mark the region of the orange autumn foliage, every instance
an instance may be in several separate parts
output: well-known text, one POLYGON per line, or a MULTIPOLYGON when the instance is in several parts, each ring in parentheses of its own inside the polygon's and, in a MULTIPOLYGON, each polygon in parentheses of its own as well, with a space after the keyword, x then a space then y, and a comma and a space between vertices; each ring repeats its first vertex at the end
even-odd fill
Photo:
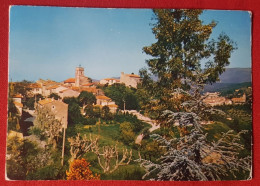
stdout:
POLYGON ((66 171, 67 179, 68 180, 100 180, 100 175, 97 174, 93 175, 93 174, 89 167, 91 166, 89 162, 88 162, 83 158, 81 159, 75 159, 70 165, 69 171, 66 171))

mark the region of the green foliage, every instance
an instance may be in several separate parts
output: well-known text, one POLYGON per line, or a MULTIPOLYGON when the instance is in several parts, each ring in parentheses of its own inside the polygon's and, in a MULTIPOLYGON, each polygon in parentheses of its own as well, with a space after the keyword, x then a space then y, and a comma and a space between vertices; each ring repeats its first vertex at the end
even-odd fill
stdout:
POLYGON ((95 118, 87 118, 86 117, 85 122, 84 124, 89 125, 95 125, 97 121, 97 119, 95 118))
POLYGON ((33 97, 25 97, 24 105, 31 110, 34 110, 34 106, 35 102, 38 102, 39 100, 44 98, 41 94, 37 94, 33 97))
POLYGON ((7 153, 9 158, 8 158, 6 162, 7 170, 7 176, 9 179, 16 180, 22 180, 26 179, 27 172, 33 171, 36 170, 39 165, 37 158, 37 154, 39 153, 39 150, 36 145, 31 142, 26 140, 22 140, 17 137, 12 137, 14 138, 9 139, 7 145, 7 153))
POLYGON ((207 125, 204 126, 205 132, 206 134, 207 132, 207 140, 211 141, 215 141, 221 138, 219 137, 222 137, 222 133, 224 133, 230 130, 230 129, 226 124, 219 122, 215 122, 215 123, 207 125))
POLYGON ((61 130, 63 125, 60 121, 55 118, 55 114, 47 107, 42 107, 38 106, 36 109, 37 116, 34 122, 34 126, 30 127, 33 128, 40 129, 41 131, 41 135, 46 136, 44 137, 48 138, 48 144, 52 144, 54 148, 55 146, 56 148, 57 139, 60 135, 61 130))
POLYGON ((81 107, 82 106, 89 105, 94 105, 92 104, 96 103, 96 97, 91 93, 86 91, 82 91, 78 97, 78 101, 81 107))
POLYGON ((140 149, 142 157, 144 157, 144 159, 155 162, 157 162, 159 157, 162 155, 163 155, 165 149, 161 148, 158 142, 155 141, 151 139, 143 139, 141 145, 140 149))
POLYGON ((135 133, 133 131, 133 127, 131 123, 129 122, 124 122, 120 124, 120 132, 121 134, 120 139, 126 144, 133 144, 135 140, 135 133))
POLYGON ((137 119, 137 117, 131 114, 125 113, 127 114, 122 114, 118 113, 120 114, 115 115, 114 120, 119 123, 128 122, 130 122, 133 128, 133 130, 136 134, 140 133, 140 131, 144 128, 151 125, 146 124, 143 122, 137 119))
POLYGON ((21 118, 20 117, 17 109, 14 103, 12 98, 8 98, 8 131, 12 130, 17 131, 19 131, 20 128, 19 123, 21 118))
POLYGON ((232 97, 235 92, 236 94, 236 90, 239 89, 244 89, 244 90, 248 88, 246 87, 250 87, 252 86, 252 82, 235 83, 224 83, 223 81, 223 87, 215 88, 215 86, 214 87, 214 91, 220 92, 222 97, 223 96, 228 97, 232 95, 232 97))
POLYGON ((64 99, 63 97, 63 102, 67 104, 69 104, 69 105, 74 103, 79 104, 78 99, 74 97, 65 97, 64 99))
POLYGON ((82 115, 80 111, 80 108, 79 103, 77 98, 71 97, 73 98, 64 98, 63 101, 68 104, 68 124, 71 125, 79 123, 83 123, 85 122, 85 118, 82 115))
POLYGON ((111 112, 110 114, 110 110, 108 106, 103 106, 102 109, 101 118, 105 120, 112 120, 113 118, 113 116, 111 112))
POLYGON ((27 177, 27 180, 57 180, 59 170, 60 169, 52 165, 48 165, 44 167, 36 170, 35 172, 30 172, 27 177))
POLYGON ((8 101, 8 115, 14 116, 18 114, 18 111, 16 107, 12 98, 9 98, 8 101))
POLYGON ((102 174, 101 176, 101 180, 140 180, 142 179, 142 175, 145 173, 144 169, 140 167, 141 166, 134 164, 136 165, 130 165, 119 167, 118 170, 117 170, 110 174, 102 174))
POLYGON ((105 95, 111 98, 119 107, 119 109, 124 110, 124 102, 125 104, 125 109, 130 110, 139 110, 140 108, 138 100, 138 96, 136 94, 136 89, 127 87, 125 85, 121 84, 114 84, 110 86, 104 86, 103 89, 105 93, 105 95))
POLYGON ((191 9, 192 10, 166 9, 156 9, 154 12, 154 21, 152 30, 157 41, 150 46, 143 47, 143 51, 147 54, 153 57, 147 60, 148 69, 143 69, 139 71, 142 78, 142 87, 146 90, 148 95, 150 95, 148 103, 152 105, 149 107, 159 111, 158 117, 161 111, 168 109, 174 111, 178 111, 180 106, 173 97, 172 92, 177 88, 181 88, 184 90, 188 90, 192 87, 189 81, 195 81, 197 75, 201 75, 201 83, 212 83, 217 81, 220 74, 224 72, 226 66, 229 65, 229 60, 231 53, 235 48, 233 43, 228 36, 222 33, 217 40, 209 40, 211 33, 216 24, 213 20, 210 24, 203 25, 201 20, 199 18, 203 11, 191 9), (205 67, 201 67, 201 60, 207 61, 205 67), (152 79, 153 75, 157 77, 157 82, 152 79))
POLYGON ((56 100, 61 99, 61 98, 58 94, 54 93, 52 93, 47 97, 51 98, 54 98, 56 100))
POLYGON ((95 116, 94 107, 93 105, 86 105, 85 109, 84 107, 85 116, 89 118, 95 118, 96 114, 95 116))
POLYGON ((102 117, 101 116, 102 111, 100 107, 101 106, 94 106, 93 109, 93 115, 94 113, 93 117, 98 118, 102 117))
MULTIPOLYGON (((32 82, 30 81, 24 80, 20 82, 12 82, 13 86, 13 92, 11 92, 15 95, 16 94, 20 94, 24 96, 28 93, 27 92, 31 90, 30 86, 29 86, 32 82)), ((9 86, 11 84, 10 82, 9 86)))
POLYGON ((35 127, 31 127, 29 131, 28 132, 29 135, 34 135, 40 139, 41 140, 46 140, 46 138, 42 132, 43 131, 39 128, 35 127))
POLYGON ((18 111, 13 101, 13 99, 9 98, 8 101, 8 131, 12 130, 17 131, 18 131, 17 126, 19 124, 20 116, 18 115, 18 111))
POLYGON ((12 180, 20 180, 25 179, 26 173, 23 164, 23 162, 22 158, 24 158, 20 156, 20 149, 22 145, 22 142, 18 139, 20 138, 16 137, 11 139, 9 138, 7 142, 7 156, 6 165, 7 177, 12 180))

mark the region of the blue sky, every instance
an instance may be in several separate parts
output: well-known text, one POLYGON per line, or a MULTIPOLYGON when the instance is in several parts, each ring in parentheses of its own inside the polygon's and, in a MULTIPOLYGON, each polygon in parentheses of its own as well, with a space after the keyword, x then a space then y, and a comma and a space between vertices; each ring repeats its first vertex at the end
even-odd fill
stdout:
MULTIPOLYGON (((111 77, 119 77, 121 72, 138 74, 139 69, 146 66, 145 59, 150 58, 146 54, 142 53, 142 48, 155 42, 154 36, 151 31, 151 24, 152 10, 148 9, 103 9, 81 8, 42 7, 24 6, 12 6, 10 14, 10 43, 9 66, 9 78, 16 82, 24 79, 35 81, 40 78, 61 81, 74 76, 76 66, 80 65, 85 68, 85 75, 94 79, 99 79, 111 77)), ((202 20, 207 23, 215 19, 218 23, 211 36, 215 39, 221 32, 225 32, 237 43, 238 49, 232 54, 230 67, 251 67, 251 24, 249 12, 237 11, 217 11, 207 10, 201 16, 202 20)))

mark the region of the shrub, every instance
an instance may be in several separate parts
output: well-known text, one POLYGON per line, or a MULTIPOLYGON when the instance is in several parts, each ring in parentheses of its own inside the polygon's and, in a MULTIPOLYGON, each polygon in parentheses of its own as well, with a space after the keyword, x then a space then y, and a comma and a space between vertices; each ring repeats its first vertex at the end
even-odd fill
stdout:
POLYGON ((68 180, 98 180, 100 179, 100 175, 95 174, 95 176, 92 172, 89 167, 91 166, 89 162, 88 162, 83 158, 81 159, 76 159, 72 162, 70 166, 69 171, 66 171, 67 179, 68 180))

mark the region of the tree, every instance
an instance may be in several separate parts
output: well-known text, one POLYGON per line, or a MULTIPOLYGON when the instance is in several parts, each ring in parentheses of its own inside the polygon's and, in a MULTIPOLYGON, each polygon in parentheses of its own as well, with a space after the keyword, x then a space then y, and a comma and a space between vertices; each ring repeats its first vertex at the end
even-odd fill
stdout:
POLYGON ((153 175, 151 179, 162 180, 178 180, 182 181, 187 180, 211 180, 236 179, 240 172, 245 173, 238 179, 249 179, 251 168, 251 156, 241 156, 241 152, 245 149, 240 137, 247 131, 242 131, 238 133, 230 130, 222 134, 220 138, 212 141, 207 140, 207 136, 202 129, 201 121, 205 114, 216 114, 226 116, 224 112, 204 105, 203 101, 204 97, 200 95, 200 91, 203 86, 200 86, 203 81, 202 74, 195 76, 196 80, 188 82, 192 90, 186 91, 179 89, 174 89, 175 94, 181 93, 189 98, 189 99, 181 104, 182 110, 179 112, 167 110, 163 112, 162 117, 163 119, 161 125, 170 128, 171 126, 178 125, 180 136, 175 138, 167 137, 163 137, 157 134, 151 135, 152 138, 165 148, 165 153, 159 158, 160 162, 159 163, 146 160, 141 160, 141 165, 147 169, 147 174, 145 174, 143 178, 153 175))
POLYGON ((156 103, 156 105, 160 105, 160 110, 170 109, 175 110, 181 109, 172 100, 173 96, 172 94, 174 89, 179 88, 186 90, 191 89, 185 80, 194 80, 197 74, 203 74, 204 76, 203 83, 212 83, 217 81, 220 74, 224 72, 226 66, 230 64, 229 60, 231 53, 235 48, 234 43, 228 36, 223 33, 215 40, 210 38, 213 28, 217 25, 213 20, 211 23, 203 25, 199 17, 203 11, 201 10, 184 10, 162 9, 158 10, 153 10, 154 14, 154 21, 152 30, 157 41, 150 46, 143 47, 143 52, 153 57, 146 61, 149 69, 143 68, 140 72, 142 79, 142 86, 150 94, 150 103, 156 103), (204 67, 200 66, 202 60, 206 62, 204 67), (157 81, 152 80, 152 76, 157 76, 157 81))
POLYGON ((144 166, 148 173, 143 176, 157 180, 210 180, 233 179, 248 179, 251 171, 251 156, 241 156, 241 151, 245 149, 240 140, 240 135, 246 131, 237 132, 231 131, 222 134, 220 138, 212 142, 207 140, 206 135, 201 126, 201 121, 206 119, 211 114, 226 116, 222 111, 212 108, 208 108, 203 102, 204 97, 200 94, 206 83, 213 83, 217 81, 220 74, 224 72, 232 52, 235 48, 234 43, 228 36, 223 33, 219 36, 217 40, 210 39, 211 32, 216 25, 215 21, 204 26, 198 16, 204 11, 200 10, 154 10, 155 22, 152 26, 157 42, 143 49, 145 53, 153 57, 147 61, 148 69, 142 69, 140 72, 142 79, 142 88, 150 95, 149 100, 150 108, 156 111, 161 126, 169 129, 177 124, 180 136, 172 138, 171 136, 163 136, 156 134, 151 136, 165 149, 165 153, 159 158, 159 162, 153 162, 146 160, 141 160, 141 165, 144 166), (204 68, 201 64, 202 60, 206 62, 204 68), (152 80, 152 75, 157 77, 156 81, 152 80), (245 174, 240 177, 236 177, 242 172, 245 174))
POLYGON ((92 139, 90 135, 90 138, 88 139, 85 134, 82 138, 79 133, 75 138, 69 138, 70 145, 71 149, 70 148, 71 157, 70 162, 71 162, 88 152, 94 152, 97 156, 98 162, 104 173, 111 173, 118 169, 120 165, 121 166, 124 166, 129 164, 132 158, 132 150, 128 151, 127 149, 123 149, 121 154, 119 151, 116 145, 114 146, 104 146, 101 148, 98 143, 98 138, 92 139))
POLYGON ((127 149, 123 149, 121 154, 120 155, 117 147, 116 145, 114 146, 103 146, 102 151, 100 151, 98 147, 95 151, 95 154, 96 152, 98 158, 98 162, 101 167, 102 168, 104 173, 111 173, 118 169, 120 165, 121 166, 125 166, 129 164, 132 158, 132 150, 128 151, 127 149))
POLYGON ((54 98, 56 100, 61 99, 61 98, 58 94, 54 93, 52 93, 47 97, 51 98, 54 98))
POLYGON ((38 102, 39 100, 44 98, 41 94, 37 94, 33 97, 28 97, 30 98, 26 97, 25 104, 25 106, 31 110, 32 110, 36 109, 34 107, 35 102, 38 102))
POLYGON ((84 108, 85 115, 86 117, 91 118, 95 118, 94 106, 92 105, 86 105, 85 110, 84 108))
POLYGON ((14 103, 12 98, 8 98, 8 131, 13 130, 17 130, 19 127, 19 123, 20 117, 18 113, 18 111, 14 103))
POLYGON ((168 140, 158 135, 152 135, 161 145, 165 147, 166 153, 160 157, 160 163, 156 163, 146 160, 142 160, 140 165, 144 166, 147 172, 142 178, 149 177, 151 174, 156 175, 151 178, 157 180, 180 181, 191 180, 195 181, 202 180, 206 181, 211 180, 234 179, 237 179, 237 174, 243 172, 244 174, 243 179, 248 179, 251 169, 250 157, 240 158, 237 151, 244 148, 239 142, 240 140, 239 134, 232 133, 234 131, 229 131, 223 135, 219 140, 210 144, 206 144, 206 136, 194 130, 191 134, 180 138, 168 140))
POLYGON ((112 118, 112 113, 111 115, 110 110, 108 106, 104 106, 102 107, 102 111, 101 115, 104 120, 111 120, 112 118))
POLYGON ((139 105, 138 101, 138 97, 136 93, 136 89, 127 87, 125 85, 121 84, 113 84, 113 85, 105 87, 103 87, 105 94, 106 95, 112 99, 119 107, 122 111, 124 108, 124 104, 127 110, 138 110, 140 106, 139 105))
POLYGON ((133 129, 134 129, 131 123, 129 122, 124 122, 120 124, 120 133, 121 133, 120 137, 125 144, 129 144, 134 143, 135 139, 135 132, 134 134, 133 129))
POLYGON ((69 171, 66 171, 67 179, 68 180, 100 180, 100 175, 95 174, 95 176, 92 172, 89 167, 91 166, 89 162, 88 162, 83 158, 81 159, 75 159, 70 165, 69 171))
POLYGON ((78 97, 78 100, 81 107, 82 105, 83 109, 84 109, 86 105, 94 105, 92 104, 96 103, 96 99, 94 95, 91 93, 86 91, 82 91, 78 97))
POLYGON ((71 124, 76 124, 84 122, 84 119, 80 111, 80 108, 79 103, 77 98, 71 97, 65 97, 63 100, 64 102, 68 104, 68 122, 71 126, 71 124))
POLYGON ((73 162, 74 160, 79 158, 86 153, 92 151, 96 148, 98 140, 98 138, 92 139, 91 135, 89 139, 88 139, 85 134, 82 138, 79 133, 78 133, 74 140, 74 138, 69 138, 68 140, 70 143, 70 151, 71 157, 69 161, 69 162, 73 162))
POLYGON ((13 88, 13 94, 20 94, 24 96, 27 95, 28 91, 30 91, 31 90, 30 85, 32 82, 30 81, 24 80, 20 82, 13 82, 9 83, 12 84, 13 88))
POLYGON ((54 149, 56 147, 57 141, 58 140, 54 138, 58 138, 62 129, 62 123, 56 119, 54 114, 52 112, 48 107, 39 107, 39 105, 36 109, 37 116, 36 117, 34 124, 35 125, 31 127, 31 130, 36 129, 40 129, 42 134, 48 138, 48 143, 53 145, 54 149))
POLYGON ((40 148, 37 144, 27 139, 22 139, 15 136, 15 137, 8 138, 7 145, 7 158, 6 162, 7 174, 8 178, 15 180, 24 180, 28 178, 27 176, 32 173, 45 166, 50 164, 50 153, 48 150, 40 148))

